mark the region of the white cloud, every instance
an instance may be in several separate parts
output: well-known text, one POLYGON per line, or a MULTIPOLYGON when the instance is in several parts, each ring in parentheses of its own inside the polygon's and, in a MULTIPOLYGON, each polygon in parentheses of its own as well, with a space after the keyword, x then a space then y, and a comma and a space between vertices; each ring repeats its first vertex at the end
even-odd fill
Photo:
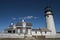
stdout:
POLYGON ((32 17, 34 16, 28 16, 25 18, 30 19, 34 18, 32 17))
POLYGON ((12 20, 16 20, 16 18, 12 18, 12 20))
POLYGON ((23 17, 18 18, 20 19, 37 19, 39 17, 30 16, 27 16, 23 17))

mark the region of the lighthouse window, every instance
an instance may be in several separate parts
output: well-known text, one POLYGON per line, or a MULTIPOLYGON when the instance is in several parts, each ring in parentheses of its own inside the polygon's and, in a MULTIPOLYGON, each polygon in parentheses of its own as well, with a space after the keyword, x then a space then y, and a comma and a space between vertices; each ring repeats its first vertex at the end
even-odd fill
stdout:
POLYGON ((47 17, 49 17, 48 15, 47 17))

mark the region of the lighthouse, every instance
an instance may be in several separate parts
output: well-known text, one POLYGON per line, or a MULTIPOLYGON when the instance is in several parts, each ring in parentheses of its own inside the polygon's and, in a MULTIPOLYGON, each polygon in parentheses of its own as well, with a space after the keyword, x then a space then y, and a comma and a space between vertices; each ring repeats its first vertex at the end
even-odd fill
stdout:
POLYGON ((47 30, 48 28, 51 32, 50 35, 56 35, 56 31, 55 26, 53 15, 52 9, 50 7, 46 7, 45 10, 45 14, 46 20, 46 24, 47 30))

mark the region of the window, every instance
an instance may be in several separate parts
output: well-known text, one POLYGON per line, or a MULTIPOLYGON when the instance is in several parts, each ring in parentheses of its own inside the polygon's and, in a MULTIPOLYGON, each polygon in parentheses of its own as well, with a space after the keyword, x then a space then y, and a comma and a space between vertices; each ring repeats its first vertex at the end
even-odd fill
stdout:
POLYGON ((46 16, 49 17, 49 15, 46 16))
POLYGON ((20 29, 20 33, 23 33, 23 31, 24 30, 20 29))
POLYGON ((45 33, 47 33, 46 30, 45 33))
POLYGON ((37 31, 34 32, 37 34, 37 31))
POLYGON ((15 30, 13 30, 13 33, 15 33, 15 30))
POLYGON ((12 33, 13 32, 9 30, 8 33, 12 33))

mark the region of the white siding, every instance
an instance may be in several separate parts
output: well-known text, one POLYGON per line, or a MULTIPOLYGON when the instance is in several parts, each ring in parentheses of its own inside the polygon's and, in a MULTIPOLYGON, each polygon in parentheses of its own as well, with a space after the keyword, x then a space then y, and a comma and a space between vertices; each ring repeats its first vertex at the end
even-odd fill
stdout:
POLYGON ((18 33, 20 33, 20 29, 16 29, 18 30, 18 33))
MULTIPOLYGON (((46 19, 47 27, 51 32, 52 35, 55 35, 56 33, 55 25, 54 22, 53 15, 49 15, 45 17, 47 18, 46 19)), ((46 14, 53 14, 51 12, 47 12, 46 14)))
POLYGON ((23 29, 23 33, 25 33, 25 30, 27 29, 23 29))
POLYGON ((51 32, 47 32, 46 35, 50 35, 51 32))
POLYGON ((36 35, 34 30, 33 32, 32 30, 32 35, 36 35))
POLYGON ((32 35, 36 35, 40 36, 41 34, 41 32, 39 31, 35 32, 37 31, 32 31, 32 35))
POLYGON ((31 33, 31 29, 28 29, 28 35, 32 34, 31 33))
POLYGON ((45 34, 46 36, 45 32, 42 32, 43 37, 45 34))

